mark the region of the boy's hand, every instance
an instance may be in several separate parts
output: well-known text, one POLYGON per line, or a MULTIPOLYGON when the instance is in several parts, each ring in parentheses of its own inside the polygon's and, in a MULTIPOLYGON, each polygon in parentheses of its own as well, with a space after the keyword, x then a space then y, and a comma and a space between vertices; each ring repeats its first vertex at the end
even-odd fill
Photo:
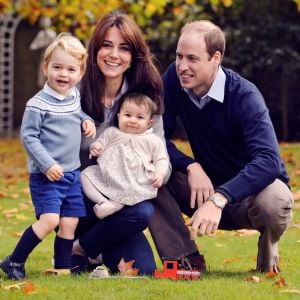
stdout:
POLYGON ((45 173, 46 177, 51 181, 59 181, 64 175, 64 174, 63 170, 61 166, 57 164, 53 164, 45 173))
POLYGON ((157 172, 153 173, 153 175, 151 181, 153 187, 158 188, 162 186, 163 182, 163 174, 159 172, 157 172))
POLYGON ((88 138, 89 137, 95 138, 96 134, 96 128, 94 122, 90 121, 92 120, 87 119, 82 122, 83 135, 88 138))
POLYGON ((104 148, 102 147, 100 143, 96 142, 94 143, 93 144, 90 150, 89 159, 93 158, 91 157, 95 157, 99 156, 99 154, 103 152, 104 148))

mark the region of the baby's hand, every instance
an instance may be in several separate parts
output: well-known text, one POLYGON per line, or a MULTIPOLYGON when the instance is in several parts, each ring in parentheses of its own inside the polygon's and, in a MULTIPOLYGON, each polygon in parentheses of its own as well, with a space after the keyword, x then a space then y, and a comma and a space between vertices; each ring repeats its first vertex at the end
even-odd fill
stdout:
POLYGON ((61 166, 57 164, 55 164, 50 167, 49 168, 45 173, 46 177, 51 181, 59 181, 64 175, 64 174, 63 170, 61 166))
POLYGON ((83 135, 88 138, 89 137, 95 138, 96 134, 96 128, 94 122, 90 121, 92 120, 87 119, 82 122, 83 135))
POLYGON ((90 158, 95 157, 99 156, 99 153, 100 155, 103 151, 104 150, 100 143, 96 142, 94 143, 93 144, 90 150, 89 158, 92 159, 90 158))
POLYGON ((163 182, 163 174, 159 172, 154 172, 152 176, 151 182, 153 187, 158 188, 162 186, 163 182))

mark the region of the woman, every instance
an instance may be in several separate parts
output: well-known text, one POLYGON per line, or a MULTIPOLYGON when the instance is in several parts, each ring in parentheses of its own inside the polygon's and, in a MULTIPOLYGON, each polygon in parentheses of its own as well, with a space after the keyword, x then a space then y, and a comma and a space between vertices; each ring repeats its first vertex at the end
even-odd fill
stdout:
MULTIPOLYGON (((153 63, 151 54, 142 34, 136 23, 123 13, 113 12, 103 17, 97 25, 88 47, 88 55, 87 70, 82 80, 81 89, 82 107, 85 112, 95 119, 97 130, 97 137, 109 126, 113 125, 118 107, 118 99, 126 92, 140 92, 149 96, 157 105, 158 109, 153 128, 155 133, 163 138, 163 129, 161 115, 163 109, 162 98, 162 83, 160 75, 153 63)), ((86 197, 87 217, 80 220, 76 233, 77 238, 73 246, 73 272, 79 273, 85 270, 85 263, 84 256, 89 258, 89 262, 102 262, 110 268, 112 272, 118 272, 117 265, 123 257, 125 261, 134 260, 134 268, 138 268, 141 274, 152 274, 155 268, 155 263, 152 251, 143 231, 149 224, 153 214, 153 208, 149 200, 133 206, 126 206, 117 213, 102 219, 96 217, 93 210, 93 203, 86 197)), ((89 160, 89 146, 92 140, 83 138, 81 148, 81 157, 82 169, 92 164, 96 164, 96 160, 89 160)))

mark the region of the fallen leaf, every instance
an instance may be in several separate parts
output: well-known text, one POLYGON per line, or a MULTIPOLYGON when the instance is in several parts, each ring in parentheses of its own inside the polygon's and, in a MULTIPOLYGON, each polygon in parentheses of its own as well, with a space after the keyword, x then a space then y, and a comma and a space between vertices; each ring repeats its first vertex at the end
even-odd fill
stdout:
MULTIPOLYGON (((296 201, 300 200, 300 190, 298 191, 293 192, 293 196, 295 201, 296 201)), ((300 169, 299 171, 299 176, 300 174, 300 169)))
POLYGON ((121 276, 134 276, 138 275, 139 269, 135 268, 133 268, 134 260, 133 260, 126 262, 125 262, 124 258, 121 258, 120 263, 119 261, 118 267, 121 276))
POLYGON ((225 264, 233 262, 242 259, 240 257, 237 257, 229 259, 223 261, 223 264, 225 264))
POLYGON ((280 293, 287 293, 296 294, 300 294, 300 290, 281 290, 280 293))
POLYGON ((2 212, 5 218, 12 218, 16 213, 17 215, 18 209, 16 208, 11 209, 3 210, 2 212))
POLYGON ((32 282, 28 281, 25 286, 22 290, 24 294, 29 294, 36 293, 36 287, 32 282))
POLYGON ((258 283, 263 281, 262 280, 260 277, 256 276, 252 276, 245 278, 245 281, 250 282, 258 283))
POLYGON ((14 199, 17 199, 21 196, 18 194, 11 194, 10 197, 14 199))
POLYGON ((47 269, 42 272, 43 275, 58 275, 56 276, 65 275, 70 275, 70 270, 68 269, 47 269))
POLYGON ((274 283, 276 284, 278 288, 282 287, 287 286, 285 279, 282 277, 281 277, 274 283))
POLYGON ((20 205, 18 205, 21 210, 26 210, 30 208, 32 206, 28 203, 24 202, 20 203, 18 204, 20 205))
POLYGON ((253 236, 258 234, 259 232, 256 230, 240 229, 242 230, 238 230, 234 231, 234 234, 232 235, 239 236, 253 236))
POLYGON ((2 191, 0 191, 0 198, 7 197, 7 193, 6 193, 2 191))
POLYGON ((24 232, 12 232, 11 235, 15 237, 21 237, 23 233, 24 232))
POLYGON ((29 218, 21 214, 16 214, 15 216, 16 220, 21 221, 27 220, 29 218))
POLYGON ((26 281, 24 282, 20 282, 16 284, 5 286, 3 286, 3 289, 6 290, 11 291, 9 290, 14 290, 21 289, 21 286, 25 285, 27 283, 26 281))
POLYGON ((268 273, 266 275, 267 278, 272 278, 278 275, 279 274, 275 273, 271 268, 268 273))

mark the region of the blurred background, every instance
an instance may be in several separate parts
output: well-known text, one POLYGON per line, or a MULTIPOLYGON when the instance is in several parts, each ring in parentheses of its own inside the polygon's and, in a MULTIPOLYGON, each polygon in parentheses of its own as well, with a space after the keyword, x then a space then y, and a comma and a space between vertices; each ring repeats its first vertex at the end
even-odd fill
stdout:
MULTIPOLYGON (((12 136, 18 132, 26 102, 31 97, 38 91, 43 83, 43 79, 40 69, 41 56, 45 48, 58 33, 64 31, 71 32, 82 40, 86 46, 98 19, 111 10, 120 9, 129 14, 140 26, 156 59, 156 63, 162 73, 175 58, 176 45, 180 29, 187 21, 198 19, 209 19, 221 27, 226 32, 227 44, 223 66, 231 68, 256 84, 262 93, 268 106, 279 142, 292 142, 300 140, 300 0, 265 0, 255 1, 233 0, 135 0, 18 0, 0 0, 0 136, 12 136)), ((177 134, 180 139, 185 136, 180 130, 177 134)))

